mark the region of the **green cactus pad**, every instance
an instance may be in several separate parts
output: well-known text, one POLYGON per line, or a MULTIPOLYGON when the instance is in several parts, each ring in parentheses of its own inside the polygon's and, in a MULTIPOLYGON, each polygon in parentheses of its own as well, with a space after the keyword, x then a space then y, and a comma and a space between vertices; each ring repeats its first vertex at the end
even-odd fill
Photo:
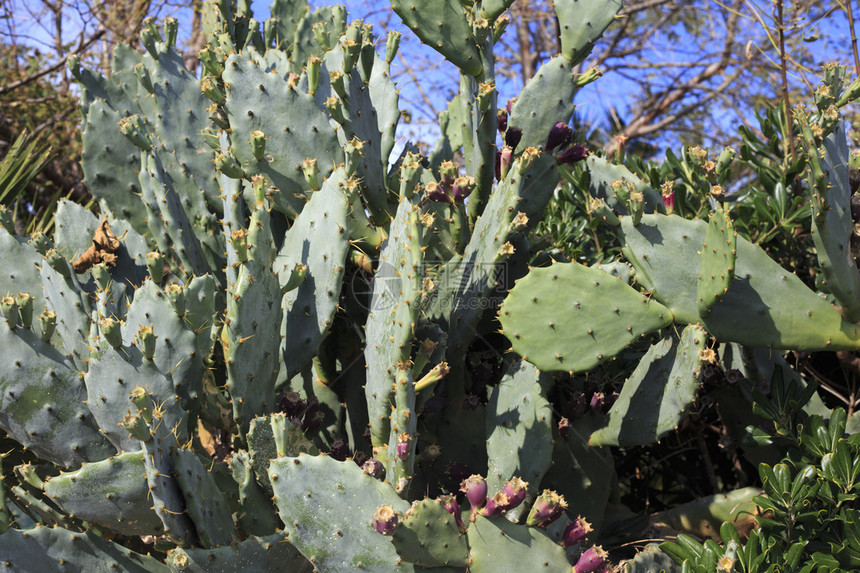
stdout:
POLYGON ((287 377, 290 378, 302 370, 312 359, 324 335, 328 331, 337 308, 349 245, 347 233, 349 204, 347 193, 342 187, 347 179, 343 168, 339 168, 314 194, 288 232, 273 266, 282 287, 286 286, 297 264, 305 265, 308 269, 305 278, 298 287, 286 293, 283 298, 284 316, 281 331, 283 337, 282 352, 287 377))
POLYGON ((173 430, 153 415, 153 421, 149 424, 151 436, 148 440, 140 442, 144 456, 145 471, 152 507, 162 522, 166 534, 173 543, 185 546, 198 544, 197 533, 193 522, 186 510, 186 506, 181 487, 175 476, 176 470, 174 454, 180 447, 173 430))
MULTIPOLYGON (((81 160, 85 186, 92 192, 94 198, 106 201, 112 212, 130 222, 135 230, 143 234, 147 233, 146 212, 140 198, 141 190, 137 175, 140 163, 140 149, 134 146, 119 130, 117 123, 125 116, 116 111, 105 100, 95 100, 89 107, 82 136, 83 146, 81 160)), ((131 113, 136 113, 136 105, 131 113)))
POLYGON ((801 350, 847 350, 860 348, 860 327, 846 321, 835 308, 805 286, 797 276, 779 266, 759 247, 738 237, 735 277, 728 291, 706 319, 699 318, 696 299, 699 253, 708 225, 703 221, 654 214, 644 215, 639 225, 634 226, 628 217, 623 218, 621 227, 626 245, 624 254, 637 270, 637 279, 651 286, 655 298, 671 308, 677 321, 694 323, 701 320, 710 334, 719 339, 754 347, 760 346, 801 350))
POLYGON ((88 210, 76 203, 62 198, 58 203, 55 218, 54 244, 56 249, 70 261, 74 261, 91 246, 94 233, 99 224, 98 218, 88 210))
POLYGON ((219 245, 213 234, 215 227, 214 219, 207 212, 207 217, 193 217, 193 212, 185 209, 184 201, 173 184, 173 179, 166 171, 161 157, 147 154, 143 157, 139 180, 142 190, 142 195, 150 210, 150 232, 155 233, 160 229, 164 229, 173 246, 172 250, 178 257, 188 275, 201 275, 222 266, 218 253, 223 253, 223 246, 219 245), (158 219, 153 228, 152 218, 158 219))
POLYGON ((274 194, 274 208, 290 216, 302 210, 305 202, 304 196, 310 189, 301 170, 301 164, 307 158, 316 158, 322 177, 328 177, 337 163, 344 163, 343 154, 335 132, 326 116, 317 106, 314 97, 291 86, 283 73, 266 73, 245 55, 235 55, 228 58, 223 76, 228 88, 226 108, 232 129, 232 152, 241 163, 247 175, 263 174, 279 191, 274 194), (262 162, 255 159, 249 140, 249 134, 259 129, 266 135, 266 154, 262 162), (284 121, 274 123, 266 119, 273 117, 288 118, 284 121))
POLYGON ((580 515, 588 520, 598 530, 603 522, 609 500, 617 481, 614 463, 610 449, 589 446, 583 434, 588 431, 575 422, 567 439, 556 434, 552 456, 553 464, 544 477, 541 487, 552 489, 562 495, 568 503, 568 515, 580 515))
POLYGON ((737 237, 731 219, 726 211, 721 209, 711 214, 710 220, 701 250, 700 265, 697 286, 697 298, 699 315, 706 319, 713 308, 723 297, 728 290, 734 277, 737 249, 737 237))
POLYGON ((248 446, 249 461, 260 484, 270 496, 273 492, 268 478, 269 461, 278 457, 271 424, 268 417, 259 417, 251 420, 246 438, 248 446))
POLYGON ((622 8, 622 0, 554 0, 554 6, 559 25, 561 44, 561 53, 574 65, 580 63, 590 52, 594 44, 613 21, 616 15, 622 8))
POLYGON ((217 330, 214 323, 217 303, 216 298, 216 284, 214 279, 208 275, 198 277, 194 277, 184 289, 186 304, 186 311, 183 320, 188 327, 196 335, 197 345, 197 351, 202 358, 207 359, 213 351, 214 337, 217 330))
POLYGON ((626 573, 653 573, 657 572, 668 573, 682 573, 682 568, 674 562, 670 556, 662 551, 657 543, 653 543, 646 546, 631 559, 624 561, 626 573))
POLYGON ((98 426, 84 403, 86 399, 86 390, 80 374, 70 360, 62 355, 49 344, 42 342, 34 331, 19 328, 12 332, 5 324, 0 324, 0 348, 3 348, 4 358, 0 365, 0 426, 12 438, 31 450, 38 456, 63 466, 76 467, 83 463, 106 459, 116 451, 98 431, 98 426))
POLYGON ((641 360, 632 375, 625 381, 620 394, 609 412, 604 426, 591 434, 589 441, 590 445, 628 447, 656 443, 665 435, 677 428, 679 422, 688 412, 698 388, 701 365, 700 353, 706 346, 707 334, 700 326, 688 325, 681 334, 680 340, 673 336, 669 336, 652 346, 641 360))
MULTIPOLYGON (((260 484, 271 494, 272 490, 268 475, 270 460, 277 458, 278 456, 270 417, 258 417, 251 421, 249 432, 247 436, 250 458, 250 462, 260 484)), ((289 453, 295 456, 305 453, 316 455, 318 451, 314 444, 308 440, 301 429, 288 420, 286 424, 292 429, 288 431, 287 442, 289 449, 289 453)))
POLYGON ((552 540, 542 529, 512 523, 503 516, 486 518, 480 515, 467 531, 470 550, 470 572, 475 573, 496 573, 500 571, 569 571, 571 567, 564 550, 561 545, 552 540))
POLYGON ((540 491, 541 479, 552 464, 552 408, 545 395, 552 380, 549 376, 543 375, 529 362, 515 361, 510 366, 499 384, 491 390, 487 407, 487 446, 488 462, 487 481, 489 493, 500 491, 511 477, 519 477, 529 483, 529 492, 533 495, 540 491))
POLYGON ((313 573, 314 569, 313 565, 305 559, 283 534, 279 533, 262 537, 251 537, 232 545, 207 549, 195 549, 179 548, 168 555, 167 564, 175 571, 194 573, 234 573, 240 571, 265 570, 269 571, 284 570, 293 573, 313 573))
MULTIPOLYGON (((238 489, 240 510, 237 516, 237 522, 240 529, 244 532, 251 535, 270 535, 280 528, 281 524, 271 498, 271 492, 266 492, 258 482, 248 452, 239 449, 234 455, 230 462, 233 473, 233 478, 238 485, 238 489)), ((267 472, 264 479, 268 480, 267 472)))
POLYGON ((457 364, 474 337, 476 327, 485 309, 475 302, 484 299, 501 286, 499 281, 504 276, 504 265, 514 248, 507 252, 503 248, 512 237, 529 229, 540 216, 551 197, 558 178, 555 160, 545 153, 521 176, 518 172, 519 161, 514 163, 509 174, 494 190, 481 217, 477 221, 471 237, 461 257, 456 257, 446 263, 434 280, 437 285, 427 305, 427 314, 435 319, 448 322, 448 359, 453 364, 457 364), (513 223, 520 212, 525 216, 522 223, 513 223))
MULTIPOLYGON (((850 208, 851 187, 848 173, 849 151, 844 128, 841 123, 837 123, 837 128, 824 139, 820 167, 828 182, 826 196, 821 198, 812 197, 812 222, 813 238, 824 279, 824 283, 842 306, 847 319, 855 323, 860 321, 860 274, 850 247, 850 238, 854 229, 850 208)), ((816 187, 811 185, 810 192, 817 193, 816 187)), ((819 153, 814 148, 810 153, 819 153)))
POLYGON ((297 458, 279 458, 271 462, 269 473, 275 492, 275 501, 290 540, 319 570, 335 573, 350 573, 358 569, 386 571, 413 571, 412 565, 401 561, 389 539, 376 532, 372 523, 372 516, 379 506, 388 504, 401 513, 409 509, 409 503, 399 498, 390 485, 379 481, 366 474, 352 461, 339 462, 327 456, 301 456, 297 458))
POLYGON ((182 403, 177 397, 174 381, 151 361, 145 359, 138 346, 122 346, 114 348, 104 340, 98 340, 90 357, 89 369, 85 376, 87 391, 87 405, 102 429, 103 434, 121 451, 138 451, 141 445, 120 425, 124 416, 135 409, 130 400, 130 392, 139 385, 151 393, 156 404, 161 405, 164 411, 164 421, 171 428, 175 428, 180 440, 185 441, 189 436, 188 418, 182 403))
POLYGON ((91 324, 89 296, 82 289, 71 266, 67 260, 61 260, 60 265, 67 265, 69 278, 54 269, 44 260, 41 266, 41 279, 47 309, 55 312, 57 316, 57 334, 59 339, 55 343, 66 355, 71 357, 80 370, 86 370, 86 358, 89 353, 88 340, 91 324))
POLYGON ((566 263, 533 270, 524 278, 519 280, 503 304, 499 315, 505 333, 511 342, 515 351, 543 370, 585 371, 612 357, 641 336, 672 324, 672 314, 667 308, 603 272, 574 263, 566 263))
POLYGON ((234 526, 229 505, 224 492, 220 490, 212 474, 206 468, 196 453, 189 449, 175 450, 171 455, 175 474, 175 478, 181 489, 186 512, 193 522, 198 536, 203 545, 209 547, 229 545, 239 539, 234 526))
POLYGON ((159 371, 171 378, 174 384, 175 392, 181 399, 183 407, 189 411, 196 411, 200 397, 204 367, 202 353, 198 351, 198 337, 187 320, 179 317, 165 293, 149 279, 144 285, 137 289, 123 326, 123 340, 130 341, 134 338, 141 326, 153 326, 156 339, 154 356, 152 361, 159 371))
POLYGON ((319 23, 324 24, 328 43, 332 46, 336 45, 339 37, 344 33, 346 25, 346 12, 344 7, 339 5, 321 7, 313 12, 306 12, 296 27, 291 50, 291 60, 294 72, 299 72, 310 56, 322 56, 323 48, 319 43, 314 32, 314 26, 319 23))
POLYGON ((123 535, 159 535, 163 533, 163 527, 148 498, 148 484, 145 476, 144 457, 141 452, 127 452, 105 460, 87 464, 78 471, 63 473, 46 481, 44 487, 45 493, 68 514, 82 520, 114 530, 123 535))
POLYGON ((281 50, 288 50, 293 42, 298 24, 309 10, 309 6, 307 0, 274 0, 270 8, 271 17, 275 22, 275 32, 274 37, 275 43, 275 47, 281 50))
POLYGON ((413 0, 391 0, 394 10, 408 27, 420 38, 422 42, 440 53, 450 62, 467 74, 475 76, 482 71, 481 57, 465 13, 459 0, 426 0, 418 4, 413 0))
POLYGON ((0 275, 0 293, 10 293, 29 292, 34 298, 34 308, 37 314, 44 308, 45 302, 40 271, 40 267, 43 263, 43 258, 26 239, 9 233, 4 229, 0 227, 0 265, 4 270, 0 275))
POLYGON ((122 571, 130 573, 142 573, 146 572, 167 573, 171 570, 154 557, 138 554, 121 545, 110 542, 91 532, 79 533, 60 528, 38 526, 28 530, 9 529, 0 536, 0 545, 3 551, 3 561, 14 570, 30 573, 41 573, 49 571, 60 571, 72 573, 88 573, 96 571, 122 571))
POLYGON ((392 544, 402 559, 410 563, 427 567, 455 566, 464 567, 468 565, 469 549, 465 533, 461 533, 454 516, 446 510, 443 504, 436 500, 424 499, 415 502, 409 510, 402 517, 392 537, 392 544))
POLYGON ((628 213, 625 200, 617 196, 612 184, 618 181, 625 181, 631 184, 634 190, 643 194, 645 203, 644 208, 644 213, 651 213, 663 210, 661 194, 642 181, 623 165, 619 165, 609 162, 604 158, 591 155, 585 159, 585 165, 589 175, 589 191, 592 196, 603 200, 618 214, 624 215, 628 213))
POLYGON ((574 107, 573 100, 577 90, 573 76, 573 65, 564 57, 556 56, 543 64, 532 78, 528 81, 512 107, 508 125, 522 128, 522 138, 516 151, 521 151, 530 146, 543 147, 552 128, 557 122, 568 123, 573 115, 574 107))
MULTIPOLYGON (((364 145, 355 175, 362 181, 362 196, 367 204, 373 219, 377 224, 386 224, 390 219, 385 181, 386 170, 393 141, 393 131, 399 118, 398 99, 396 88, 385 70, 384 63, 374 54, 373 74, 370 83, 363 82, 359 71, 354 69, 343 77, 348 98, 343 102, 344 118, 343 129, 338 131, 342 145, 356 136, 364 145), (388 136, 383 149, 383 128, 388 136), (380 114, 385 111, 384 119, 380 114)), ((342 49, 328 51, 325 57, 325 67, 322 72, 326 76, 328 71, 342 68, 342 49)))
POLYGON ((480 15, 490 21, 494 20, 498 17, 513 4, 513 0, 482 0, 480 3, 480 15))
POLYGON ((150 75, 154 90, 151 95, 141 88, 138 96, 141 108, 153 130, 153 139, 163 146, 159 156, 164 158, 164 165, 191 221, 197 223, 211 218, 207 205, 216 212, 220 211, 221 203, 217 176, 212 166, 213 150, 205 143, 204 132, 211 125, 206 109, 211 102, 201 93, 200 82, 195 75, 186 69, 183 58, 173 47, 168 48, 163 44, 157 58, 145 52, 142 61, 150 75))
POLYGON ((273 273, 269 264, 273 248, 269 230, 270 226, 269 213, 262 206, 252 215, 250 238, 255 237, 257 242, 248 261, 240 265, 235 283, 229 285, 225 323, 221 331, 221 340, 226 368, 228 390, 232 398, 234 418, 243 434, 247 432, 249 422, 254 416, 273 412, 276 406, 275 385, 280 365, 280 356, 282 311, 280 301, 282 294, 278 276, 273 273))
POLYGON ((380 446, 389 442, 390 417, 394 403, 394 370, 397 362, 409 358, 409 346, 413 336, 415 306, 419 293, 415 291, 414 273, 422 271, 412 266, 410 216, 416 208, 407 198, 402 198, 396 214, 389 230, 389 237, 381 250, 379 267, 374 278, 370 309, 365 328, 368 343, 365 349, 367 368, 366 392, 373 445, 380 446))

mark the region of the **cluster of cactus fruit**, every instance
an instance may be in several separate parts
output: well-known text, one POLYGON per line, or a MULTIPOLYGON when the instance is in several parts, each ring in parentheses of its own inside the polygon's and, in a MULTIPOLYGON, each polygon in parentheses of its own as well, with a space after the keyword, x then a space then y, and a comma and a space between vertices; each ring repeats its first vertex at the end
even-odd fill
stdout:
MULTIPOLYGON (((268 21, 255 21, 247 1, 207 0, 201 77, 189 72, 175 49, 177 21, 145 22, 139 52, 120 44, 108 78, 69 62, 81 86, 85 182, 100 205, 102 220, 71 202, 60 203, 54 236, 17 237, 7 213, 0 213, 0 292, 21 293, 0 300, 6 327, 0 328, 0 427, 16 445, 4 459, 0 506, 0 563, 27 570, 98 570, 108 563, 125 570, 233 571, 246 566, 295 570, 533 570, 536 565, 582 573, 607 568, 605 551, 582 541, 602 527, 615 476, 609 445, 652 444, 678 425, 695 397, 703 365, 715 360, 708 334, 725 343, 720 354, 751 379, 782 368, 777 359, 757 361, 755 348, 860 349, 857 269, 846 254, 851 214, 839 209, 848 191, 844 132, 830 111, 846 98, 832 95, 803 124, 810 155, 817 244, 823 271, 840 311, 735 233, 726 207, 717 206, 709 224, 665 214, 668 201, 621 167, 591 156, 585 162, 595 206, 623 240, 626 259, 591 268, 567 261, 534 269, 527 234, 539 220, 567 164, 587 159, 569 129, 575 92, 598 75, 572 73, 621 7, 617 0, 555 0, 562 48, 504 109, 497 108, 493 48, 506 27, 509 0, 391 2, 407 26, 460 70, 460 91, 440 118, 441 140, 426 158, 409 144, 391 161, 400 111, 389 69, 401 37, 390 32, 380 59, 372 26, 348 20, 340 5, 311 11, 304 0, 275 0, 268 21), (616 397, 582 386, 557 418, 549 393, 655 331, 661 334, 616 397), (500 323, 516 354, 486 357, 500 323)), ((834 73, 827 84, 836 95, 843 77, 834 73)))

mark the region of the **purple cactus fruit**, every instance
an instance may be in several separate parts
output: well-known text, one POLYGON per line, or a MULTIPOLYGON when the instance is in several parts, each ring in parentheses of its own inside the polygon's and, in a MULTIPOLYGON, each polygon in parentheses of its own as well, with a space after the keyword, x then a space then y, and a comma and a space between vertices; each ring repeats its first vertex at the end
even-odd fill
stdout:
POLYGON ((556 160, 558 164, 571 164, 585 159, 588 155, 587 149, 583 146, 578 144, 574 144, 557 155, 556 160))
POLYGON ((605 401, 605 405, 604 405, 607 410, 616 402, 620 394, 616 391, 613 391, 610 395, 606 396, 605 401))
POLYGON ((296 421, 300 420, 306 405, 300 394, 294 391, 289 391, 284 394, 279 403, 278 407, 278 411, 286 414, 291 420, 296 421))
POLYGON ((510 502, 507 496, 502 492, 498 492, 487 500, 485 507, 481 510, 480 515, 487 517, 501 515, 510 502))
POLYGON ((310 415, 306 415, 302 426, 302 430, 307 434, 313 432, 321 426, 324 419, 324 415, 322 411, 317 410, 310 415))
POLYGON ((501 180, 506 176, 511 164, 513 157, 513 149, 511 146, 505 145, 500 153, 499 162, 499 175, 498 179, 501 180))
POLYGON ((345 461, 350 455, 349 447, 342 439, 338 439, 331 443, 331 449, 330 453, 331 457, 339 461, 345 461))
POLYGON ((560 517, 567 507, 567 503, 562 496, 551 490, 544 490, 537 498, 527 518, 526 524, 529 526, 546 527, 560 517))
POLYGON ((463 398, 462 404, 462 408, 467 411, 472 411, 479 407, 481 402, 479 397, 476 394, 470 393, 463 398))
POLYGON ((502 491, 508 498, 508 505, 503 509, 506 511, 514 508, 520 505, 524 501, 527 491, 528 483, 517 477, 513 477, 507 482, 502 491))
POLYGON ((486 480, 478 474, 474 474, 462 481, 460 490, 467 495, 466 497, 470 504, 473 513, 482 508, 487 500, 487 492, 488 490, 486 480))
POLYGON ((571 429, 571 425, 569 419, 565 417, 562 417, 558 424, 558 430, 561 437, 566 439, 570 435, 571 429))
POLYGON ((451 198, 442 186, 435 182, 430 182, 425 187, 425 195, 430 201, 450 203, 453 202, 451 198))
POLYGON ((726 380, 729 385, 735 385, 739 383, 744 377, 740 370, 735 369, 731 369, 726 372, 726 380))
POLYGON ((450 478, 456 483, 462 483, 466 479, 473 474, 472 470, 466 465, 454 461, 447 463, 445 471, 450 478))
POLYGON ((577 517, 577 519, 569 523, 562 535, 562 542, 564 547, 566 548, 579 543, 585 539, 592 530, 591 526, 583 517, 577 517))
POLYGON ((507 128, 508 120, 508 111, 504 109, 499 109, 497 113, 497 124, 499 133, 504 134, 507 128))
POLYGON ((573 417, 578 418, 582 416, 586 411, 588 402, 587 401, 584 392, 573 392, 570 401, 570 406, 572 411, 573 417))
POLYGON ((398 441, 396 447, 396 455, 398 459, 402 460, 406 460, 409 454, 410 446, 411 436, 405 433, 398 434, 398 441))
POLYGON ((505 108, 508 114, 512 113, 512 107, 518 98, 517 97, 513 97, 507 101, 505 108))
POLYGON ((509 126, 506 131, 504 140, 505 142, 505 146, 511 148, 512 152, 515 150, 520 141, 522 137, 522 129, 518 127, 514 126, 509 126))
POLYGON ((389 536, 394 534, 394 532, 398 524, 399 518, 398 514, 393 509, 390 505, 381 505, 373 515, 373 523, 374 527, 378 533, 389 536))
POLYGON ((551 152, 558 147, 564 147, 571 141, 573 133, 572 129, 568 124, 561 122, 557 122, 552 128, 549 134, 545 145, 545 149, 547 152, 551 152))
POLYGON ((585 551, 580 557, 573 569, 573 573, 592 573, 601 569, 606 563, 608 556, 607 552, 603 550, 601 546, 593 546, 585 551))
POLYGON ((353 462, 360 467, 363 467, 363 465, 368 459, 368 455, 364 452, 359 450, 354 453, 352 457, 353 462))
POLYGON ((363 463, 362 468, 365 474, 380 480, 384 479, 385 475, 385 469, 384 465, 379 459, 372 458, 363 463))
POLYGON ((601 414, 605 403, 605 394, 602 392, 597 392, 592 395, 589 405, 593 413, 601 414))
POLYGON ((667 214, 671 214, 674 212, 675 200, 675 193, 670 183, 668 186, 664 186, 661 193, 662 199, 663 204, 667 214))
POLYGON ((461 511, 454 495, 450 494, 446 494, 436 498, 443 506, 446 510, 454 516, 459 529, 462 531, 464 530, 464 525, 462 520, 461 511))
POLYGON ((460 176, 455 179, 453 183, 452 192, 453 198, 455 203, 460 204, 470 195, 475 186, 476 182, 474 178, 465 176, 460 176))

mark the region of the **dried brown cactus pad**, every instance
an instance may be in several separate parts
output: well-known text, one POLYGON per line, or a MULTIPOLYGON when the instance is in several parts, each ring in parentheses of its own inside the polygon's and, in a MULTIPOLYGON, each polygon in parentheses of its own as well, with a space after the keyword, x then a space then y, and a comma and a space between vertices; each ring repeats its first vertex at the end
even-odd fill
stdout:
POLYGON ((85 272, 94 265, 103 262, 111 267, 115 266, 117 257, 115 253, 120 248, 120 242, 108 225, 106 215, 101 221, 95 232, 92 243, 88 249, 73 262, 73 270, 78 274, 85 272))

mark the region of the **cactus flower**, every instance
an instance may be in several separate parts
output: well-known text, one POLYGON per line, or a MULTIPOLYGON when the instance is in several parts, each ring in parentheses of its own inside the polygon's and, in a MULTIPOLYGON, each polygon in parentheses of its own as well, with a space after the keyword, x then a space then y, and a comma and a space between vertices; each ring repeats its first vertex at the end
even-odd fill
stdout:
POLYGON ((373 523, 374 527, 378 533, 389 536, 393 535, 399 521, 399 516, 390 505, 383 505, 378 507, 376 511, 373 515, 373 523))
POLYGON ((502 491, 508 498, 508 503, 504 510, 506 511, 514 508, 520 505, 524 501, 527 491, 528 483, 518 477, 513 477, 507 482, 502 491))
POLYGON ((600 546, 593 546, 584 552, 580 557, 573 569, 573 573, 591 573, 600 570, 606 562, 608 555, 600 546))
POLYGON ((583 517, 577 517, 577 519, 569 523, 562 535, 562 543, 565 548, 572 546, 583 541, 592 530, 591 526, 583 517))
POLYGON ((573 133, 572 129, 568 124, 561 122, 557 122, 552 128, 549 134, 545 145, 545 149, 547 152, 551 152, 558 147, 564 148, 571 141, 573 133))
POLYGON ((470 504, 471 508, 473 514, 483 507, 487 499, 487 484, 485 479, 479 475, 474 474, 462 481, 460 490, 467 495, 466 497, 470 504))
POLYGON ((528 516, 526 523, 530 526, 546 527, 560 517, 567 507, 567 503, 562 496, 551 490, 544 490, 536 500, 528 516))
POLYGON ((561 165, 574 163, 585 159, 588 155, 587 149, 583 146, 578 144, 574 144, 557 155, 556 158, 557 163, 561 165))

